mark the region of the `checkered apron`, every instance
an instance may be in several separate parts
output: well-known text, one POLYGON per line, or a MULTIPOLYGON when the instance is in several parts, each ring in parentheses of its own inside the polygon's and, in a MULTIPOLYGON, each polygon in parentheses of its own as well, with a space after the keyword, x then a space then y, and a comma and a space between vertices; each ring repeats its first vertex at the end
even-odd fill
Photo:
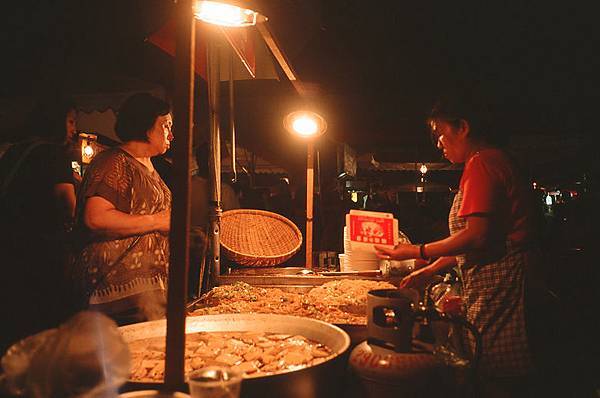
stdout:
MULTIPOLYGON (((482 257, 473 253, 457 256, 457 260, 463 288, 463 296, 468 321, 477 327, 482 337, 482 353, 479 370, 481 374, 496 377, 506 377, 527 375, 532 369, 532 362, 527 341, 524 314, 524 269, 529 259, 528 251, 518 250, 510 242, 506 242, 502 255, 496 256, 497 260, 489 261, 477 260, 482 257)), ((466 227, 466 219, 458 216, 463 194, 460 190, 455 196, 449 217, 450 233, 454 234, 466 227)), ((469 334, 467 340, 472 352, 474 348, 474 340, 469 334)))

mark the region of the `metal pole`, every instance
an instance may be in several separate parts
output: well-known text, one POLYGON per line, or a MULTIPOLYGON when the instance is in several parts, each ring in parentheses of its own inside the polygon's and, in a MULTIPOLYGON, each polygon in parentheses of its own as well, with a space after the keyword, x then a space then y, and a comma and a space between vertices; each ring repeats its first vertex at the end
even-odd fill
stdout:
POLYGON ((307 146, 307 171, 306 202, 306 247, 305 245, 306 253, 306 268, 312 268, 313 264, 312 248, 313 230, 313 199, 314 177, 314 144, 312 140, 309 140, 307 146))
POLYGON ((232 49, 230 49, 229 76, 229 120, 230 130, 231 148, 232 174, 233 176, 232 181, 235 182, 237 181, 236 158, 236 143, 235 120, 235 112, 234 89, 234 79, 233 70, 234 54, 232 49))
POLYGON ((173 170, 174 174, 173 199, 171 212, 170 253, 167 311, 166 350, 165 369, 165 388, 170 391, 181 390, 184 385, 185 319, 189 257, 190 205, 190 167, 193 115, 194 72, 195 24, 191 0, 179 0, 177 7, 178 23, 177 28, 175 62, 175 91, 173 108, 175 137, 173 144, 173 170))
MULTIPOLYGON (((209 176, 210 202, 209 211, 210 230, 208 235, 210 239, 212 256, 211 267, 212 273, 211 278, 214 285, 221 273, 220 260, 220 219, 222 211, 221 206, 221 166, 220 143, 219 114, 219 88, 220 84, 219 67, 219 51, 214 39, 209 37, 208 41, 207 56, 207 67, 210 129, 209 140, 209 176)), ((208 29, 210 35, 216 34, 212 29, 208 29)))

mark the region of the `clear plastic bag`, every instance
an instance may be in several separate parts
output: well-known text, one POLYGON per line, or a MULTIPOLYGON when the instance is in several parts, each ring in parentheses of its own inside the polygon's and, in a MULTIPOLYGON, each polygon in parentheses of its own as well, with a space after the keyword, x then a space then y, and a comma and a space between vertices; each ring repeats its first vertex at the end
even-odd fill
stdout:
MULTIPOLYGON (((457 324, 444 321, 434 321, 432 325, 435 339, 434 354, 446 364, 455 367, 465 367, 469 365, 469 361, 466 358, 462 342, 463 328, 457 324)), ((446 274, 444 278, 430 287, 429 296, 435 308, 438 312, 454 318, 464 317, 464 313, 461 292, 461 286, 457 278, 450 274, 446 274)))
POLYGON ((3 356, 0 362, 2 369, 0 391, 16 396, 22 396, 25 392, 25 381, 30 364, 33 357, 40 347, 42 347, 56 333, 57 329, 48 329, 34 335, 29 336, 12 345, 3 356))
POLYGON ((435 307, 438 312, 445 313, 452 316, 462 316, 463 314, 461 291, 461 286, 457 278, 450 274, 446 274, 442 281, 431 286, 430 291, 430 297, 433 301, 435 307))
POLYGON ((34 398, 69 398, 73 397, 86 398, 115 397, 119 387, 127 380, 130 369, 129 350, 119 331, 115 322, 99 312, 84 311, 77 314, 51 333, 31 336, 30 341, 18 343, 10 349, 2 360, 2 364, 11 393, 24 395, 34 398))
MULTIPOLYGON (((415 270, 415 259, 403 260, 397 260, 379 259, 379 267, 384 271, 384 275, 388 275, 391 277, 395 277, 397 278, 407 276, 415 270)), ((399 230, 398 233, 398 243, 411 244, 410 240, 406 234, 399 230)))

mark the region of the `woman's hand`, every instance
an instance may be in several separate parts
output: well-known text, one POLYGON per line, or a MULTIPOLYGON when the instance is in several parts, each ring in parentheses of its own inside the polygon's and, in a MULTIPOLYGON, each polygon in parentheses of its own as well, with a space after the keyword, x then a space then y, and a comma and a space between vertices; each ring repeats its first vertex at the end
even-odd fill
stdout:
POLYGON ((399 285, 400 288, 409 288, 424 289, 431 281, 436 272, 433 272, 432 267, 425 267, 413 272, 402 279, 399 285))
POLYGON ((374 245, 376 252, 377 257, 383 259, 402 260, 420 258, 419 247, 411 244, 398 244, 393 248, 389 248, 385 246, 378 245, 374 245))
POLYGON ((170 209, 168 209, 154 214, 156 225, 156 230, 159 232, 168 234, 170 230, 170 216, 171 212, 170 209))
POLYGON ((92 196, 85 201, 83 216, 83 221, 88 229, 98 235, 112 239, 144 234, 152 232, 168 233, 170 229, 170 209, 165 210, 154 214, 144 215, 137 215, 125 213, 118 210, 112 203, 100 196, 92 196))

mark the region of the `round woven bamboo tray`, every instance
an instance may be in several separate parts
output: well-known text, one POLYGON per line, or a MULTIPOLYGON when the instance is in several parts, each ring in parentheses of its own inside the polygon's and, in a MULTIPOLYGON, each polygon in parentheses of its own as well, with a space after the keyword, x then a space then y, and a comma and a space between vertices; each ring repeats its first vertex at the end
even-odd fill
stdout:
POLYGON ((224 212, 221 219, 220 239, 224 255, 239 265, 257 267, 278 265, 289 259, 300 250, 302 242, 302 234, 296 225, 288 219, 276 213, 261 210, 247 209, 238 209, 224 212))

